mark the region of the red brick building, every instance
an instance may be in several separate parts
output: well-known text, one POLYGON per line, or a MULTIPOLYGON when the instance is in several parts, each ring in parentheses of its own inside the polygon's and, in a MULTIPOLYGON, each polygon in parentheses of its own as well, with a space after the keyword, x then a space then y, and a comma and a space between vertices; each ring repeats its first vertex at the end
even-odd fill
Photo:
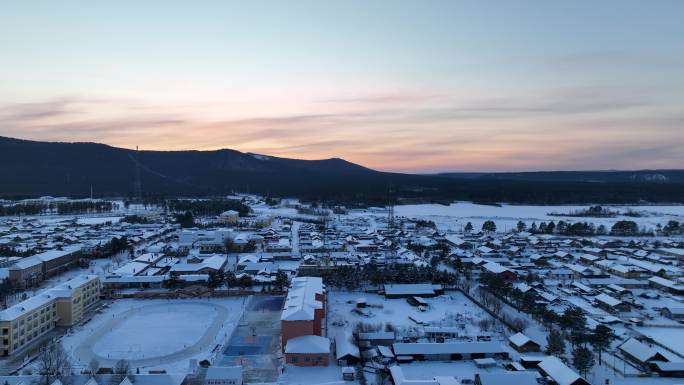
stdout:
POLYGON ((293 279, 288 294, 281 317, 282 347, 286 355, 286 362, 296 365, 327 365, 329 352, 329 340, 322 337, 324 333, 323 326, 326 315, 326 296, 321 277, 298 277, 293 279), (300 339, 293 344, 298 344, 297 354, 289 343, 293 339, 307 336, 317 336, 321 338, 300 339), (327 354, 320 353, 322 345, 327 345, 327 354), (301 352, 306 345, 315 351, 309 352, 301 352), (309 342, 305 344, 301 341, 309 342))

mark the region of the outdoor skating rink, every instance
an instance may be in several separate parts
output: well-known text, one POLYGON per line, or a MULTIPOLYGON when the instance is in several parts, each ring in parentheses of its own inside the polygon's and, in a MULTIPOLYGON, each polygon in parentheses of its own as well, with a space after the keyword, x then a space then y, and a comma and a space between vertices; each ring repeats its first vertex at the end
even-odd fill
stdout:
POLYGON ((192 358, 202 359, 207 358, 218 351, 217 347, 229 338, 243 311, 246 298, 218 298, 214 299, 164 300, 118 300, 84 325, 73 329, 63 340, 63 344, 77 365, 85 367, 92 359, 96 359, 102 367, 113 367, 118 360, 123 359, 128 360, 131 368, 147 368, 164 369, 173 371, 187 368, 188 360, 192 358))

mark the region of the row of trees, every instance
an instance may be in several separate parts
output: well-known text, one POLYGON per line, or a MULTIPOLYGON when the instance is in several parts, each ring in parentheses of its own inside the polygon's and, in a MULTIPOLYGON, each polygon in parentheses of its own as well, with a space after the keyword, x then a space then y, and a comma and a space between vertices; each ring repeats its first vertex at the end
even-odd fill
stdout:
POLYGON ((621 236, 630 236, 653 235, 653 232, 644 228, 640 228, 636 222, 628 220, 623 220, 615 222, 609 231, 605 225, 601 224, 597 226, 592 223, 584 222, 568 222, 561 220, 557 224, 553 221, 547 222, 541 222, 538 226, 534 221, 528 229, 526 223, 519 221, 516 227, 517 231, 529 231, 534 234, 552 234, 578 236, 606 235, 621 236))
POLYGON ((0 216, 14 216, 29 215, 52 214, 59 214, 63 215, 72 214, 97 213, 107 213, 112 211, 113 207, 113 203, 109 201, 83 200, 77 201, 53 202, 45 202, 19 203, 7 205, 0 205, 0 216))
MULTIPOLYGON (((671 220, 664 226, 658 224, 655 229, 655 233, 651 230, 644 228, 640 228, 636 222, 629 220, 623 220, 615 222, 609 230, 604 224, 597 225, 587 222, 568 222, 561 220, 557 224, 553 221, 548 222, 542 222, 538 225, 534 221, 529 227, 524 221, 518 221, 515 230, 519 232, 528 231, 534 234, 553 234, 575 236, 609 235, 618 236, 649 236, 661 234, 668 236, 675 235, 679 235, 684 233, 684 224, 681 224, 677 221, 671 220)), ((484 232, 495 232, 497 228, 495 222, 491 220, 488 220, 483 223, 481 230, 484 232)), ((464 232, 472 232, 474 228, 471 222, 467 222, 464 228, 464 232)))
POLYGON ((431 282, 448 286, 454 286, 458 281, 458 275, 455 273, 439 270, 432 266, 420 267, 413 265, 395 264, 380 266, 373 264, 367 264, 360 266, 340 266, 336 269, 329 271, 324 271, 321 275, 326 285, 339 288, 345 288, 349 290, 358 289, 368 284, 378 286, 387 283, 404 283, 431 282))
POLYGON ((249 214, 250 210, 249 206, 239 200, 231 199, 214 199, 192 200, 184 200, 176 199, 166 201, 166 204, 169 211, 176 213, 183 213, 190 212, 195 216, 215 216, 229 210, 233 210, 238 212, 240 216, 245 216, 249 214))
POLYGON ((556 212, 548 214, 554 216, 580 217, 612 218, 620 214, 620 212, 599 205, 595 205, 590 207, 586 209, 576 210, 571 211, 568 213, 560 213, 556 212))
POLYGON ((156 222, 152 219, 137 215, 128 215, 121 219, 123 220, 120 221, 132 224, 152 224, 156 222))

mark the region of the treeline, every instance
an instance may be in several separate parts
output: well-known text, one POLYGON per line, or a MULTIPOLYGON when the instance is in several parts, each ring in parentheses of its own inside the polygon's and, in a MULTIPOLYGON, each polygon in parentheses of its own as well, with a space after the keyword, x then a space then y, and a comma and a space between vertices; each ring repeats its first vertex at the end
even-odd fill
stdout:
POLYGON ((64 202, 46 202, 18 203, 0 206, 0 216, 17 216, 28 215, 57 214, 63 215, 74 214, 99 213, 107 213, 112 211, 113 207, 113 203, 108 201, 68 201, 64 202))
POLYGON ((558 213, 556 212, 547 214, 554 216, 577 217, 611 218, 613 218, 619 215, 631 217, 640 217, 643 215, 638 212, 631 209, 628 209, 624 212, 609 209, 609 208, 597 205, 585 209, 579 210, 574 210, 567 213, 558 213))
POLYGON ((122 218, 121 221, 124 222, 132 224, 151 224, 155 223, 155 221, 142 216, 136 215, 127 215, 122 218))
POLYGON ((167 207, 169 211, 177 213, 183 213, 190 212, 195 216, 215 216, 229 210, 237 211, 241 216, 245 216, 249 214, 251 210, 248 206, 241 201, 233 199, 214 199, 192 200, 176 199, 166 201, 167 207))
MULTIPOLYGON (((533 234, 552 234, 572 236, 586 236, 601 235, 624 236, 651 236, 656 235, 653 229, 647 229, 643 227, 639 227, 636 222, 628 220, 623 220, 615 222, 609 230, 604 224, 597 225, 587 222, 566 222, 561 220, 556 223, 554 221, 546 222, 542 222, 538 225, 534 221, 528 229, 524 222, 519 221, 516 227, 517 231, 528 231, 533 234)), ((668 223, 667 228, 672 230, 679 227, 668 223)))

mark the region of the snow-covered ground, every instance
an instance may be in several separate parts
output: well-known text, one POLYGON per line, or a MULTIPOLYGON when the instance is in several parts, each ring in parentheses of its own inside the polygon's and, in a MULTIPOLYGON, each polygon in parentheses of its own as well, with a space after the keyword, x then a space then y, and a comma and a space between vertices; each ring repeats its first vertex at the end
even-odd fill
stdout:
POLYGON ((79 217, 77 221, 80 224, 90 224, 88 225, 103 224, 109 222, 114 223, 118 222, 124 217, 118 216, 110 216, 106 217, 79 217))
POLYGON ((227 298, 196 299, 180 300, 119 300, 99 313, 83 326, 75 327, 63 338, 62 343, 78 365, 86 366, 93 358, 97 359, 102 367, 111 367, 118 359, 128 359, 132 368, 151 369, 164 369, 171 373, 182 373, 187 370, 189 359, 204 359, 221 350, 217 346, 223 344, 233 331, 243 311, 243 298, 227 298))
POLYGON ((328 326, 330 330, 329 336, 333 336, 342 331, 351 332, 357 323, 380 324, 389 323, 401 329, 407 329, 420 326, 411 318, 433 326, 461 326, 463 337, 476 337, 480 333, 479 321, 486 318, 491 318, 489 315, 459 292, 452 292, 438 297, 425 299, 429 304, 427 311, 422 312, 416 307, 411 305, 404 299, 386 299, 382 296, 375 294, 357 292, 331 291, 328 296, 328 326), (362 309, 366 316, 351 311, 355 308, 355 301, 360 298, 365 298, 369 307, 362 309))
POLYGON ((498 232, 514 229, 518 221, 522 220, 529 225, 534 221, 538 224, 543 221, 589 222, 598 225, 602 224, 609 228, 616 222, 620 220, 633 220, 641 226, 653 228, 658 224, 664 225, 670 220, 684 221, 684 205, 672 206, 604 206, 614 211, 625 212, 629 210, 640 212, 644 215, 640 217, 617 216, 613 218, 573 217, 549 215, 553 213, 560 213, 565 214, 575 211, 587 209, 591 205, 549 206, 514 205, 503 204, 499 207, 488 205, 480 205, 467 202, 457 202, 448 206, 436 204, 402 205, 395 207, 395 215, 407 217, 432 220, 442 229, 462 230, 467 222, 471 222, 475 229, 480 229, 484 221, 492 220, 496 223, 498 232))
POLYGON ((343 381, 342 378, 341 368, 331 361, 330 365, 326 367, 300 367, 291 365, 287 365, 284 371, 280 377, 278 383, 290 385, 354 385, 358 384, 358 381, 343 381))
POLYGON ((133 312, 100 338, 93 346, 93 352, 99 356, 115 359, 138 359, 156 357, 181 351, 197 342, 211 325, 218 312, 211 306, 201 303, 181 303, 160 304, 135 308, 133 312))

